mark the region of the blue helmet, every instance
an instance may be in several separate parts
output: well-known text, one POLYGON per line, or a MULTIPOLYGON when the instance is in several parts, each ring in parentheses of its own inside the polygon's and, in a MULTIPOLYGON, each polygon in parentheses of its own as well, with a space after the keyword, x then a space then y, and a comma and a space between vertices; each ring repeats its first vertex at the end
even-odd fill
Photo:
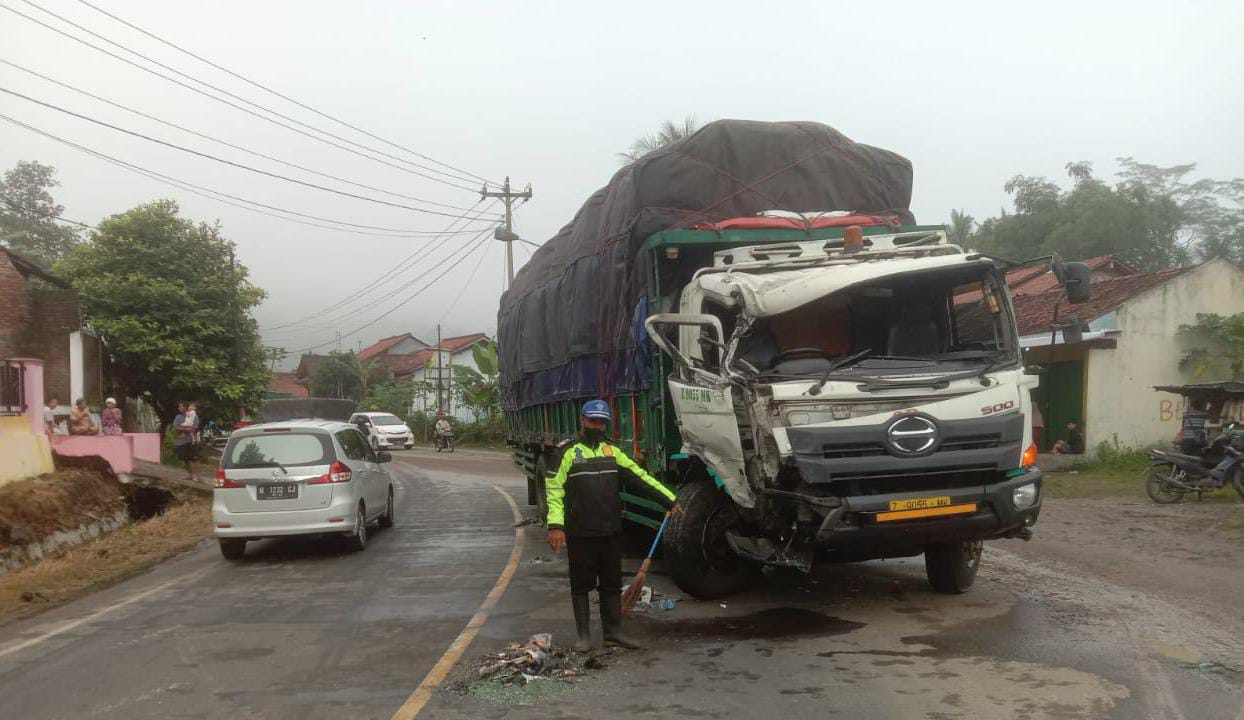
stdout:
POLYGON ((582 416, 587 418, 600 420, 611 421, 612 419, 609 404, 602 400, 591 400, 585 403, 582 408, 582 416))

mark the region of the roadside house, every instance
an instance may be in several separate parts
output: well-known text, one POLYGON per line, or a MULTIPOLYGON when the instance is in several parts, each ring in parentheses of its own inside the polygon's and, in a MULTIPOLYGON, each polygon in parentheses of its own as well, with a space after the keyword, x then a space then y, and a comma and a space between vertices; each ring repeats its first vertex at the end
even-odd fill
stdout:
POLYGON ((1197 314, 1214 313, 1226 315, 1244 312, 1244 271, 1225 260, 1212 260, 1196 266, 1140 273, 1117 265, 1109 272, 1094 271, 1092 300, 1079 306, 1066 305, 1047 270, 1020 284, 1013 301, 1026 363, 1046 368, 1034 398, 1043 415, 1045 428, 1041 439, 1042 451, 1066 435, 1065 424, 1070 418, 1081 421, 1090 452, 1102 441, 1130 448, 1170 442, 1179 430, 1183 407, 1178 397, 1153 391, 1153 387, 1199 380, 1179 368, 1179 361, 1190 346, 1179 328, 1196 322, 1197 314), (1060 318, 1078 317, 1084 330, 1079 341, 1067 344, 1060 333, 1050 336, 1056 307, 1060 318))
POLYGON ((478 345, 487 345, 493 342, 485 333, 474 333, 465 335, 443 338, 438 346, 425 348, 405 357, 392 356, 386 362, 397 380, 415 383, 417 388, 412 411, 434 413, 439 408, 458 421, 469 422, 475 419, 472 411, 456 402, 452 367, 457 366, 479 370, 474 358, 472 348, 478 345))
POLYGON ((269 382, 265 399, 307 398, 310 394, 307 386, 300 383, 296 374, 292 372, 274 372, 269 382))
POLYGON ((67 282, 8 249, 0 247, 0 358, 29 357, 43 360, 44 397, 30 400, 42 405, 48 397, 57 396, 66 412, 75 398, 84 397, 96 410, 102 402, 104 390, 104 354, 102 344, 83 324, 77 295, 67 282))

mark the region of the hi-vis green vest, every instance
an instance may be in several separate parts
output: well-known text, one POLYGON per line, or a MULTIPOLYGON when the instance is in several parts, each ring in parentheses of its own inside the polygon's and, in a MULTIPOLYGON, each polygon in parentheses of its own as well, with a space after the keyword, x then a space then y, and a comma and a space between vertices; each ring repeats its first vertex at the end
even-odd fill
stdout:
POLYGON ((667 508, 675 503, 675 494, 640 467, 621 450, 606 441, 593 448, 579 440, 559 445, 560 459, 550 469, 546 482, 548 514, 546 520, 549 529, 563 528, 569 536, 603 536, 621 532, 621 482, 629 481, 636 491, 652 498, 667 508))

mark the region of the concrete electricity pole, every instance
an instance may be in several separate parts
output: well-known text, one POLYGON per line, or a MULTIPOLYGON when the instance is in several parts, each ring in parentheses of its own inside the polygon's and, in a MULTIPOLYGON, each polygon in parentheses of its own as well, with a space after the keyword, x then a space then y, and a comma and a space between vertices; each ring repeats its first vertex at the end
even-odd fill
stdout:
POLYGON ((511 284, 514 278, 513 242, 520 239, 512 230, 512 204, 515 199, 522 199, 526 200, 532 198, 532 191, 530 183, 523 192, 512 192, 508 175, 500 192, 488 191, 485 186, 481 191, 481 198, 500 198, 505 204, 504 227, 496 230, 494 234, 495 238, 506 244, 506 257, 507 287, 511 284))

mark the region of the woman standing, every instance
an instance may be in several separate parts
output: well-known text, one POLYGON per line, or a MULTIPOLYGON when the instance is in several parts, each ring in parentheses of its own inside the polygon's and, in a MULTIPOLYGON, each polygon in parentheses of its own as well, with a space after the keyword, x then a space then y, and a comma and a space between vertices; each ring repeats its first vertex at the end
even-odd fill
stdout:
POLYGON ((123 415, 114 398, 107 398, 105 402, 105 407, 101 413, 101 419, 102 435, 118 436, 123 434, 122 425, 123 415))

